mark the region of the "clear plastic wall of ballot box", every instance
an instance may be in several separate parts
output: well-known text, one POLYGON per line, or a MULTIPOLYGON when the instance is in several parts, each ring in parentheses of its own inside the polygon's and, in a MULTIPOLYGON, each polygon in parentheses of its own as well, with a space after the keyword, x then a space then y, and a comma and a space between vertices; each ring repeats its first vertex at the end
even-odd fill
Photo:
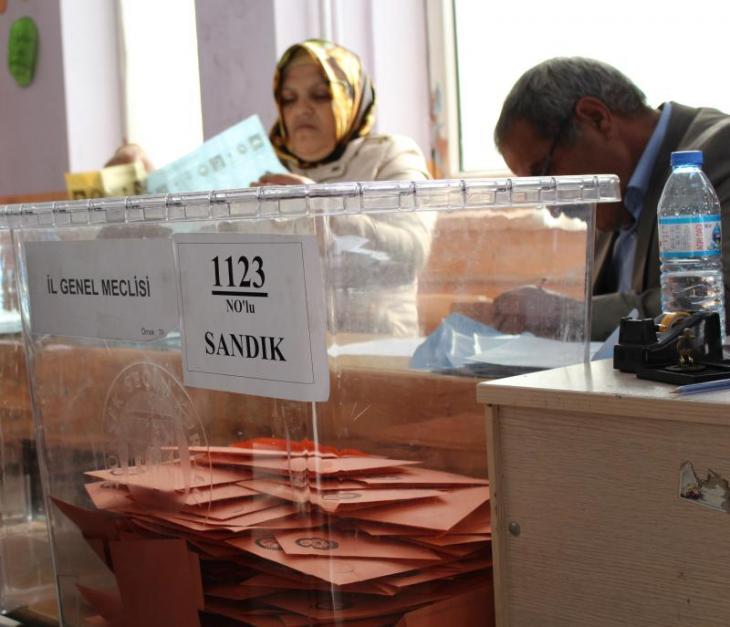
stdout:
MULTIPOLYGON (((21 333, 21 319, 16 290, 16 272, 10 231, 0 227, 0 612, 8 612, 24 606, 55 599, 55 590, 51 556, 33 428, 33 422, 25 359, 25 350, 21 333)), ((4 207, 0 206, 0 214, 4 213, 4 207)))
POLYGON ((20 294, 60 600, 64 625, 357 625, 490 624, 492 620, 491 532, 484 419, 475 399, 476 380, 584 360, 589 352, 588 304, 593 213, 597 203, 618 198, 616 176, 562 178, 362 183, 265 188, 24 207, 10 216, 21 275, 20 294), (540 307, 520 305, 521 294, 546 296, 540 307), (165 292, 156 309, 140 309, 165 292))

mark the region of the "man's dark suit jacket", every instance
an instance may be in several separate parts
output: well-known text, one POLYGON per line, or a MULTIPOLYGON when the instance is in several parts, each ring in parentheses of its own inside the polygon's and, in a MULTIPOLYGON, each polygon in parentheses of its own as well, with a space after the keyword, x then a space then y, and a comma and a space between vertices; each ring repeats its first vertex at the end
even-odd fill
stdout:
POLYGON ((722 210, 722 251, 726 306, 730 303, 728 296, 730 292, 730 116, 712 108, 691 108, 673 102, 668 128, 651 176, 638 226, 635 258, 632 279, 632 293, 617 293, 610 262, 615 239, 619 233, 597 232, 594 259, 593 288, 593 339, 603 339, 618 325, 620 318, 636 307, 642 316, 657 316, 660 312, 660 276, 656 210, 664 184, 671 171, 670 160, 671 152, 681 150, 702 150, 704 154, 704 170, 717 192, 722 210))

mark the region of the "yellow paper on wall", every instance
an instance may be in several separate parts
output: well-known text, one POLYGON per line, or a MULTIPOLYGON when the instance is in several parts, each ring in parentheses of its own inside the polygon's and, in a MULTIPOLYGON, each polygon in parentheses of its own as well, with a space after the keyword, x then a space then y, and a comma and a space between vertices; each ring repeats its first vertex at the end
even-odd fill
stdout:
POLYGON ((104 168, 100 171, 101 176, 102 188, 104 196, 128 196, 144 194, 146 191, 146 171, 141 161, 137 161, 133 163, 111 166, 104 168))
POLYGON ((77 200, 114 196, 128 196, 144 194, 146 190, 146 172, 142 163, 138 161, 131 164, 126 164, 111 166, 95 171, 66 173, 65 178, 67 190, 70 199, 77 200))
POLYGON ((88 172, 65 173, 65 179, 68 196, 70 200, 81 200, 91 198, 97 198, 103 196, 101 175, 101 171, 90 171, 88 172))

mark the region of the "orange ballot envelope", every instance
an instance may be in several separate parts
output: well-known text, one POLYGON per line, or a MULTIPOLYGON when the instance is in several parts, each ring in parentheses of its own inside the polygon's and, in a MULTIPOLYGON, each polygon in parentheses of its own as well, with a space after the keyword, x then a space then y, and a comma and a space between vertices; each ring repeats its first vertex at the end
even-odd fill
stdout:
POLYGON ((444 491, 436 498, 416 503, 405 503, 389 506, 381 506, 358 511, 351 514, 352 518, 445 531, 450 529, 456 525, 465 517, 490 498, 488 486, 471 488, 461 488, 450 491, 444 491))
POLYGON ((274 533, 275 537, 284 552, 290 555, 313 555, 318 556, 372 558, 415 560, 439 560, 440 556, 431 550, 411 544, 374 538, 362 533, 337 531, 333 529, 326 529, 319 532, 305 533, 301 531, 284 533, 274 533))
MULTIPOLYGON (((123 627, 215 625, 226 619, 226 625, 345 625, 352 627, 428 625, 428 617, 472 616, 457 599, 476 599, 466 593, 491 586, 491 530, 488 480, 421 467, 416 462, 371 456, 357 450, 344 451, 311 443, 260 439, 228 447, 193 448, 178 456, 192 463, 181 463, 174 448, 164 450, 171 462, 137 468, 89 470, 86 490, 96 511, 54 500, 59 510, 73 521, 116 579, 119 592, 99 590, 85 584, 79 591, 96 612, 89 624, 123 627), (134 576, 143 567, 145 576, 134 576)), ((484 614, 491 617, 492 598, 484 598, 484 614)))

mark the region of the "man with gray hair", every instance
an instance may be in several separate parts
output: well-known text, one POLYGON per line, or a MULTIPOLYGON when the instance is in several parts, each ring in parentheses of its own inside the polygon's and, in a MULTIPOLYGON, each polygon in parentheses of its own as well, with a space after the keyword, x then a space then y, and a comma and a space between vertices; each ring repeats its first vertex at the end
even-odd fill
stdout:
MULTIPOLYGON (((593 339, 604 339, 630 310, 636 307, 642 316, 657 316, 660 312, 660 277, 656 213, 659 197, 670 170, 670 152, 680 150, 703 150, 704 170, 718 193, 723 215, 723 254, 726 297, 730 288, 730 116, 711 108, 692 108, 670 101, 655 109, 648 106, 643 92, 618 70, 602 62, 584 58, 552 58, 533 67, 520 77, 506 98, 493 137, 508 166, 517 176, 536 176, 615 173, 620 177, 622 202, 597 205, 593 287, 593 339)), ((495 324, 506 330, 530 329, 531 312, 544 312, 546 306, 559 306, 557 297, 537 288, 520 288, 495 299, 495 324)))

